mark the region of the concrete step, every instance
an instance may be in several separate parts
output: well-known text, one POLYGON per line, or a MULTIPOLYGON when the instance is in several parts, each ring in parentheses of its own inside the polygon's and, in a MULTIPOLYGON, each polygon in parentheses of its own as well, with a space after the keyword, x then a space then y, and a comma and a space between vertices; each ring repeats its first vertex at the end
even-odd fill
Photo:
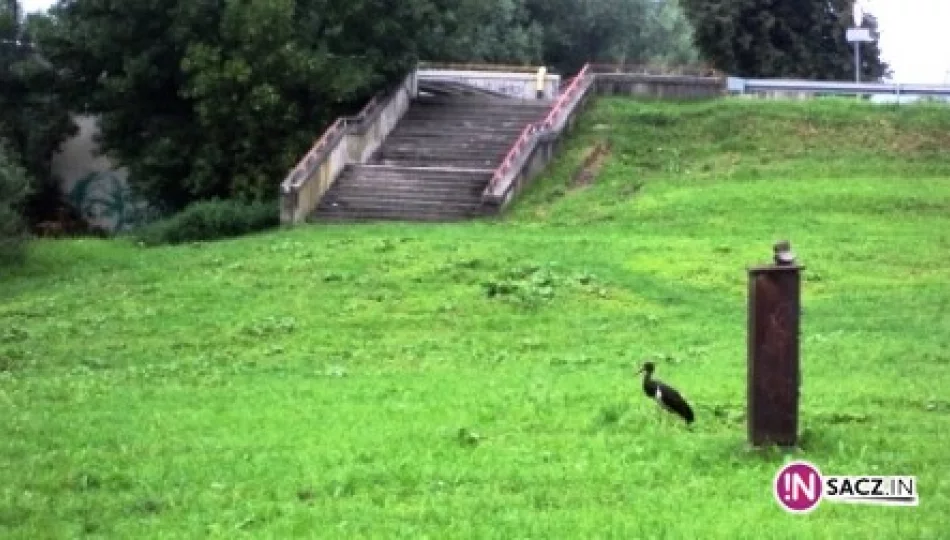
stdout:
POLYGON ((476 141, 491 142, 497 142, 515 138, 522 132, 524 125, 502 130, 495 129, 491 130, 445 130, 443 124, 441 132, 434 129, 426 130, 393 130, 386 141, 397 140, 417 140, 429 143, 438 141, 457 142, 472 142, 476 141))
POLYGON ((468 120, 455 117, 432 119, 404 118, 396 129, 410 129, 414 131, 422 130, 447 132, 451 130, 453 131, 478 133, 483 132, 507 132, 511 131, 520 132, 532 121, 508 117, 497 119, 472 119, 468 120))
POLYGON ((357 176, 339 178, 331 190, 342 194, 351 193, 384 193, 407 192, 426 192, 450 194, 481 192, 490 180, 490 177, 474 180, 427 179, 419 178, 412 179, 357 176))
POLYGON ((430 129, 426 130, 420 129, 398 128, 394 129, 386 140, 420 140, 428 142, 440 140, 456 141, 460 140, 467 141, 492 141, 507 140, 520 134, 524 127, 518 126, 522 128, 468 130, 450 131, 430 129))
POLYGON ((450 158, 455 159, 461 158, 486 159, 501 159, 508 151, 511 145, 501 144, 493 147, 461 145, 451 146, 441 145, 437 146, 411 145, 381 148, 374 157, 381 159, 393 159, 410 158, 415 159, 421 157, 436 159, 450 158))
POLYGON ((347 187, 327 193, 324 199, 326 203, 320 202, 324 207, 331 206, 335 203, 350 204, 372 202, 386 202, 390 203, 418 201, 423 202, 441 202, 449 204, 473 204, 481 201, 484 191, 484 187, 475 187, 460 191, 456 190, 416 189, 375 189, 347 186, 347 187))
POLYGON ((461 169, 422 167, 396 167, 373 165, 353 165, 346 168, 343 174, 331 189, 344 189, 350 186, 386 189, 390 187, 396 189, 410 188, 415 189, 449 189, 460 190, 473 189, 486 185, 494 173, 492 169, 461 169))
POLYGON ((460 138, 507 139, 514 139, 518 137, 527 125, 514 125, 509 127, 477 128, 455 128, 446 129, 446 124, 434 124, 430 126, 423 126, 403 125, 394 129, 387 139, 403 138, 440 139, 445 137, 460 138))
POLYGON ((442 178, 438 179, 424 178, 392 178, 368 176, 351 176, 340 178, 334 184, 333 189, 340 191, 346 191, 351 190, 373 192, 400 191, 426 191, 450 193, 462 193, 480 191, 490 180, 491 176, 487 175, 478 179, 452 179, 442 178))
POLYGON ((430 190, 378 191, 355 191, 351 189, 344 188, 333 192, 327 193, 318 208, 327 210, 339 207, 348 208, 378 205, 412 206, 417 205, 440 205, 447 208, 478 206, 481 202, 482 189, 458 193, 447 193, 430 190))
POLYGON ((413 105, 419 108, 498 108, 544 110, 549 109, 555 104, 554 100, 505 99, 487 98, 479 96, 468 96, 434 97, 422 96, 413 101, 413 105))
POLYGON ((388 142, 378 150, 382 152, 400 152, 422 150, 462 152, 474 152, 493 153, 500 150, 504 151, 511 147, 514 140, 491 141, 487 142, 477 141, 461 141, 433 142, 428 144, 424 141, 412 140, 399 140, 388 142))
POLYGON ((455 114, 468 115, 481 114, 491 116, 518 115, 519 116, 535 116, 547 114, 551 109, 539 107, 511 106, 443 106, 420 105, 413 103, 406 114, 455 114))
POLYGON ((448 204, 442 201, 408 202, 364 201, 359 203, 343 204, 336 206, 325 206, 321 204, 312 216, 319 218, 358 218, 373 217, 387 219, 402 219, 464 217, 472 217, 486 214, 486 208, 479 203, 467 204, 448 204))
POLYGON ((491 215, 485 211, 458 214, 432 213, 427 213, 372 209, 338 213, 318 213, 311 215, 308 221, 322 223, 350 223, 384 221, 426 222, 433 223, 450 223, 470 220, 491 215))
POLYGON ((533 116, 545 114, 552 109, 548 108, 519 106, 443 106, 421 105, 412 104, 407 114, 475 114, 479 113, 487 115, 506 115, 533 116))
POLYGON ((476 157, 491 156, 506 152, 511 145, 504 143, 500 144, 496 143, 491 145, 465 144, 441 144, 435 145, 415 144, 385 145, 377 151, 379 156, 392 156, 405 154, 420 155, 431 155, 435 157, 440 157, 450 153, 455 156, 472 156, 476 157))
POLYGON ((412 143, 417 142, 429 144, 441 143, 448 146, 463 143, 497 144, 516 139, 519 133, 489 133, 471 134, 448 131, 441 136, 418 135, 397 133, 392 135, 384 141, 384 145, 389 142, 394 141, 399 141, 405 143, 412 143))
POLYGON ((421 200, 417 201, 404 200, 400 201, 372 200, 367 199, 356 201, 342 201, 318 206, 315 215, 343 215, 349 213, 357 214, 366 212, 381 213, 397 213, 405 215, 419 214, 440 215, 477 215, 485 212, 485 207, 480 201, 467 203, 448 203, 444 201, 421 200))
POLYGON ((417 177, 434 178, 438 177, 459 178, 480 178, 493 173, 493 169, 487 168, 475 168, 441 167, 434 166, 428 167, 415 167, 391 166, 372 164, 355 164, 346 166, 343 173, 385 175, 403 177, 417 177))
POLYGON ((496 114, 491 114, 481 111, 473 111, 469 113, 454 112, 436 113, 425 113, 417 111, 407 113, 403 118, 402 121, 413 123, 423 121, 452 121, 461 123, 466 122, 478 125, 491 126, 498 122, 509 122, 526 123, 539 121, 546 116, 542 114, 526 115, 517 114, 510 111, 496 114))
POLYGON ((431 166, 458 167, 465 167, 476 168, 480 167, 495 168, 500 164, 501 159, 454 159, 450 158, 430 159, 421 159, 405 157, 397 159, 389 158, 374 158, 373 163, 382 165, 395 166, 420 167, 431 166))

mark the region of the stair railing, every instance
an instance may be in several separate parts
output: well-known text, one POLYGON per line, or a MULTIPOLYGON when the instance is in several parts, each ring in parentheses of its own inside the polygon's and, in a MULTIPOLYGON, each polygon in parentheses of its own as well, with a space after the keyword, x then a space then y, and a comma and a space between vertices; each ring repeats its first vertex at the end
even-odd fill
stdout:
POLYGON ((531 153, 543 135, 554 130, 559 127, 590 87, 593 80, 594 74, 590 64, 585 64, 575 77, 571 78, 543 120, 526 126, 501 163, 496 169, 488 186, 485 191, 485 196, 491 197, 496 193, 501 183, 518 167, 523 166, 523 162, 531 153))
POLYGON ((415 69, 398 86, 376 94, 357 115, 337 118, 284 179, 280 188, 280 219, 282 224, 293 224, 305 220, 348 163, 363 161, 374 150, 380 140, 385 137, 405 111, 415 90, 415 69), (369 141, 360 135, 367 134, 375 141, 369 141))

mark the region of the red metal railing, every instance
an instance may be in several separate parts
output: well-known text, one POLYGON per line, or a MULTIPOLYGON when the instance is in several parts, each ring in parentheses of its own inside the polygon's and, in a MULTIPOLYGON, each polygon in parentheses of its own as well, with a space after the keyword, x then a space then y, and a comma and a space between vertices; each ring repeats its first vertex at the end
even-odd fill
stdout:
POLYGON ((590 71, 590 65, 585 65, 570 81, 559 95, 558 98, 546 117, 540 122, 530 124, 524 128, 519 137, 510 149, 501 163, 496 169, 489 184, 489 189, 494 189, 501 180, 510 170, 515 161, 521 154, 535 135, 541 131, 551 129, 556 121, 567 105, 577 94, 590 71))
POLYGON ((550 129, 558 117, 564 109, 567 103, 575 97, 580 90, 582 83, 586 78, 590 70, 590 65, 586 64, 581 70, 573 79, 564 92, 562 92, 542 124, 543 129, 550 129))
POLYGON ((357 115, 351 117, 345 116, 339 117, 327 128, 323 134, 291 171, 285 182, 285 188, 290 189, 297 187, 298 179, 309 177, 312 173, 313 168, 321 158, 321 153, 337 135, 341 134, 349 124, 357 124, 365 119, 377 106, 380 102, 381 92, 372 97, 357 115))

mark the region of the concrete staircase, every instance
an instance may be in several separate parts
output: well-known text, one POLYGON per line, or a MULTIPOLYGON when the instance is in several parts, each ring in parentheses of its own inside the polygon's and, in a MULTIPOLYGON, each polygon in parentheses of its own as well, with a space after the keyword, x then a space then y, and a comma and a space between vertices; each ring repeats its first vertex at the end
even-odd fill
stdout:
POLYGON ((551 105, 550 101, 518 100, 485 95, 459 93, 428 96, 422 95, 414 100, 403 118, 366 164, 347 165, 323 198, 312 216, 312 220, 377 220, 450 221, 485 215, 481 197, 494 172, 527 124, 540 120, 546 115, 551 105))

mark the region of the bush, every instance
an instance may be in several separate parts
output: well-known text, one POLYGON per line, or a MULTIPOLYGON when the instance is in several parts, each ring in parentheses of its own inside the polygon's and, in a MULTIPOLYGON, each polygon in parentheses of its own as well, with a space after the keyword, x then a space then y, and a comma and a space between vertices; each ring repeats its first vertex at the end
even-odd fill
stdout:
POLYGON ((7 264, 22 261, 29 235, 27 234, 22 215, 22 206, 30 192, 30 183, 25 170, 21 168, 4 146, 0 143, 0 264, 7 264))
POLYGON ((156 222, 145 227, 136 234, 137 238, 146 245, 175 244, 196 241, 205 241, 238 236, 275 227, 279 224, 279 209, 275 202, 261 202, 250 204, 225 200, 213 200, 193 203, 181 212, 167 219, 156 222))

